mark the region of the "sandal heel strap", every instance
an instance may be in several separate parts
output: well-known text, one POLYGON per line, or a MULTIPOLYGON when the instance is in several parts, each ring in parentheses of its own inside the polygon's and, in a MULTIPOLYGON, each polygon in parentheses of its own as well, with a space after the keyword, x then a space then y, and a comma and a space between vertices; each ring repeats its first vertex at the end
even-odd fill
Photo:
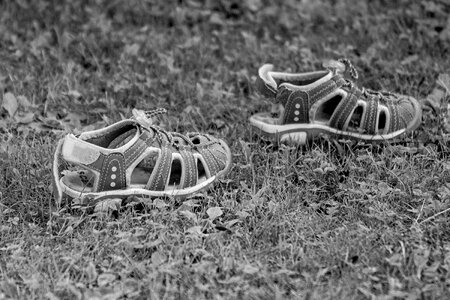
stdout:
POLYGON ((267 84, 264 80, 259 77, 256 80, 255 85, 257 90, 264 96, 270 99, 273 99, 276 95, 277 92, 274 88, 267 84))
POLYGON ((53 182, 54 194, 58 207, 59 205, 60 207, 63 194, 63 192, 59 182, 62 176, 62 174, 61 174, 64 169, 61 156, 61 151, 63 143, 63 139, 61 139, 58 143, 54 154, 53 169, 53 182))
POLYGON ((275 81, 269 74, 269 72, 273 69, 273 65, 267 64, 266 64, 259 68, 258 72, 258 76, 256 80, 255 85, 258 91, 264 96, 268 98, 272 99, 276 96, 277 92, 277 85, 275 81))
POLYGON ((89 165, 95 162, 99 158, 101 154, 100 147, 99 147, 76 138, 73 134, 70 134, 65 137, 61 150, 63 158, 68 161, 73 163, 85 165, 89 165))

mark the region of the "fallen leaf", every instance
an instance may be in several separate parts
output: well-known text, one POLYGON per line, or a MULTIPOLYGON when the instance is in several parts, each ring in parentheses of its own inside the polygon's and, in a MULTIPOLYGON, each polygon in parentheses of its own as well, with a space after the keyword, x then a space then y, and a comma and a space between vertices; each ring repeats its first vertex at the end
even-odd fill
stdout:
POLYGON ((88 278, 89 282, 92 282, 96 280, 98 275, 95 265, 91 262, 89 262, 88 266, 87 266, 84 271, 87 276, 87 280, 88 278))
POLYGON ((186 48, 190 48, 197 45, 201 42, 201 38, 198 36, 195 36, 188 38, 184 44, 177 46, 182 49, 186 48))
POLYGON ((438 78, 437 83, 445 89, 447 93, 450 93, 450 75, 446 73, 442 74, 439 74, 438 78))
POLYGON ((447 23, 444 29, 440 32, 439 37, 441 40, 446 41, 450 41, 450 18, 448 18, 447 23))
POLYGON ((401 63, 403 65, 407 65, 412 63, 418 60, 419 58, 419 57, 416 53, 415 55, 411 55, 402 60, 401 63))
POLYGON ((94 211, 97 212, 105 212, 118 210, 120 208, 122 201, 122 199, 118 198, 112 198, 114 199, 110 199, 104 200, 98 203, 95 207, 94 211))
POLYGON ((389 265, 400 268, 402 265, 403 259, 401 255, 402 254, 395 253, 397 254, 394 254, 390 257, 385 259, 389 264, 389 265))
POLYGON ((14 116, 18 108, 18 103, 16 98, 12 93, 8 92, 4 94, 2 106, 8 113, 10 117, 14 116))
POLYGON ((174 66, 175 62, 173 55, 167 55, 160 53, 158 55, 161 60, 161 65, 165 65, 169 70, 169 72, 173 74, 177 74, 181 72, 181 69, 174 66))
POLYGON ((138 296, 140 293, 139 286, 139 282, 140 281, 129 278, 128 278, 123 281, 122 284, 121 288, 124 294, 129 296, 138 296))
POLYGON ((252 163, 252 159, 253 155, 252 151, 249 145, 251 145, 250 144, 246 142, 241 139, 239 139, 239 141, 241 145, 244 155, 245 159, 247 164, 251 164, 252 163))
POLYGON ((165 254, 158 251, 156 252, 154 252, 151 257, 152 264, 155 266, 158 266, 162 264, 166 261, 166 256, 165 254))
POLYGON ((5 295, 6 297, 4 298, 17 299, 19 298, 19 289, 18 287, 13 280, 3 280, 5 281, 0 281, 0 289, 2 292, 1 296, 5 295))
POLYGON ((101 273, 97 278, 97 283, 99 287, 102 287, 108 285, 112 283, 116 280, 116 275, 111 273, 101 273))
POLYGON ((42 286, 42 279, 39 274, 40 273, 32 273, 29 277, 25 276, 24 275, 23 280, 26 286, 32 290, 36 290, 42 286))
POLYGON ((45 295, 47 299, 52 300, 59 300, 60 298, 56 296, 56 295, 51 292, 47 292, 45 295))
POLYGON ((24 114, 19 114, 14 117, 15 121, 20 124, 28 124, 34 121, 34 113, 30 112, 28 112, 24 114))
POLYGON ((153 200, 153 204, 156 208, 161 209, 165 207, 169 206, 165 201, 159 198, 157 198, 153 200))
POLYGON ((260 10, 260 9, 263 5, 261 0, 247 0, 244 2, 247 6, 252 12, 256 12, 260 10))
POLYGON ((133 44, 125 46, 124 51, 127 54, 133 56, 137 56, 138 53, 140 49, 140 45, 136 43, 133 44))
POLYGON ((242 221, 238 219, 234 219, 226 222, 226 227, 228 227, 229 228, 238 223, 242 221))
POLYGON ((436 112, 438 112, 441 106, 442 102, 442 101, 450 92, 450 78, 449 74, 444 73, 439 75, 437 80, 436 82, 436 86, 432 91, 426 98, 424 101, 424 105, 427 106, 436 112))
POLYGON ((245 265, 243 269, 243 272, 246 274, 252 275, 257 273, 259 270, 259 268, 253 266, 248 264, 249 265, 245 265))
POLYGON ((206 212, 211 220, 213 220, 222 215, 223 213, 223 212, 220 207, 210 207, 206 212))
POLYGON ((238 211, 237 213, 236 211, 236 215, 240 218, 243 218, 244 219, 249 216, 251 215, 245 211, 238 211))
POLYGON ((421 279, 421 275, 422 271, 427 264, 429 258, 430 252, 430 250, 426 248, 422 247, 418 248, 413 251, 413 258, 417 271, 416 275, 419 280, 421 279))
POLYGON ((205 92, 204 94, 204 90, 202 86, 198 83, 196 85, 196 98, 200 100, 203 99, 205 92))
POLYGON ((27 110, 31 105, 31 104, 28 99, 24 96, 23 95, 19 95, 18 97, 17 95, 17 100, 19 105, 23 110, 27 110))
POLYGON ((193 213, 187 210, 182 210, 184 211, 179 211, 179 214, 184 216, 188 219, 194 222, 197 222, 197 218, 196 214, 193 213))
POLYGON ((83 95, 79 92, 75 90, 70 90, 65 94, 68 96, 73 98, 77 100, 81 98, 82 96, 83 95))
POLYGON ((187 232, 194 235, 204 236, 207 235, 203 233, 202 230, 202 226, 193 226, 189 228, 188 227, 187 232))

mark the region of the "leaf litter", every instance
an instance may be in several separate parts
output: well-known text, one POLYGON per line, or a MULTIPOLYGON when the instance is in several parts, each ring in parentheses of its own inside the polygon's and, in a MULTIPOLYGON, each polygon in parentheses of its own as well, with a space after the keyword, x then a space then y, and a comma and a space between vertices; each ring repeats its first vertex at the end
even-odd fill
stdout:
MULTIPOLYGON (((129 114, 134 106, 163 105, 174 109, 186 120, 201 130, 213 123, 213 134, 225 134, 236 151, 234 177, 207 196, 201 194, 173 209, 173 202, 157 199, 147 201, 143 214, 136 213, 131 205, 119 221, 82 216, 83 223, 60 214, 61 225, 48 223, 57 230, 37 241, 27 237, 24 244, 10 243, 2 245, 6 253, 15 251, 17 244, 20 251, 10 257, 14 262, 0 261, 2 274, 10 277, 0 282, 0 295, 15 298, 31 290, 46 294, 49 299, 70 298, 112 299, 148 295, 149 290, 169 298, 177 296, 173 290, 189 289, 191 293, 203 296, 219 291, 225 298, 239 295, 250 298, 354 297, 390 298, 439 297, 440 287, 427 284, 445 280, 449 266, 449 246, 444 224, 448 213, 447 168, 439 169, 432 164, 445 165, 445 145, 422 152, 408 151, 412 147, 396 146, 380 155, 371 147, 367 152, 367 159, 356 159, 348 149, 356 145, 341 146, 339 159, 334 159, 333 152, 316 147, 313 154, 296 148, 297 162, 293 167, 285 152, 269 151, 245 129, 236 111, 263 107, 262 103, 247 103, 259 97, 243 97, 233 85, 248 81, 259 64, 267 60, 291 69, 315 67, 320 57, 341 54, 352 56, 374 76, 379 76, 391 63, 398 67, 398 82, 418 83, 414 73, 424 74, 425 80, 436 80, 424 71, 423 58, 428 37, 447 43, 449 23, 444 2, 437 1, 410 5, 400 10, 389 6, 367 19, 367 12, 378 6, 377 2, 354 4, 347 1, 337 4, 306 1, 267 4, 258 0, 247 0, 237 3, 184 1, 175 10, 162 3, 152 3, 151 26, 146 23, 146 4, 124 5, 119 2, 103 7, 91 8, 103 1, 88 4, 82 17, 65 10, 60 10, 64 30, 56 40, 52 31, 35 29, 38 33, 28 36, 26 28, 11 22, 2 26, 6 43, 14 54, 7 59, 35 57, 36 65, 48 71, 50 66, 70 58, 75 68, 63 79, 67 86, 57 86, 58 79, 43 74, 44 79, 56 84, 51 91, 11 84, 8 76, 0 75, 0 87, 5 93, 0 100, 3 152, 16 140, 5 137, 12 131, 61 134, 100 128, 129 114), (22 276, 34 267, 24 265, 23 255, 34 248, 27 245, 43 245, 36 261, 43 276, 22 276), (349 247, 355 247, 364 266, 363 271, 343 260, 339 253, 347 253, 349 247), (235 236, 210 231, 212 222, 219 228, 234 228, 235 236), (63 278, 50 293, 45 286, 45 278, 63 278), (402 33, 393 40, 383 34, 391 32, 393 19, 402 33), (285 169, 295 170, 301 182, 280 176, 285 169), (81 260, 68 265, 62 257, 72 258, 81 252, 81 260), (236 120, 236 132, 226 132, 229 119, 236 120), (341 224, 351 225, 354 220, 361 224, 359 231, 348 226, 339 231, 341 224), (344 26, 336 40, 328 38, 337 34, 335 25, 344 26), (343 167, 349 167, 349 175, 339 177, 343 167), (411 219, 420 230, 411 233, 411 219), (199 62, 185 58, 194 52, 199 62), (250 188, 248 171, 251 167, 253 181, 250 188), (72 21, 83 23, 82 27, 70 26, 72 21), (421 8, 434 17, 420 15, 421 8), (229 109, 236 103, 241 103, 239 109, 229 109), (384 53, 389 53, 391 59, 383 60, 384 53), (415 34, 415 25, 424 34, 415 34), (320 210, 320 202, 330 206, 320 210), (380 26, 366 26, 369 21, 380 26), (359 286, 359 292, 349 287, 359 286)), ((2 170, 0 201, 15 201, 13 206, 2 204, 0 238, 24 224, 25 211, 47 206, 51 195, 34 192, 32 199, 23 198, 24 190, 8 178, 25 178, 27 170, 11 159, 24 160, 10 153, 2 162, 9 167, 2 170)), ((428 65, 438 75, 434 88, 423 103, 432 118, 439 116, 443 131, 432 132, 438 145, 449 131, 448 116, 449 75, 443 67, 428 65)), ((18 4, 38 14, 53 10, 45 1, 18 4)), ((119 210, 118 205, 111 200, 101 210, 119 210)), ((31 75, 27 81, 36 82, 39 76, 27 67, 31 75)), ((169 124, 181 123, 175 115, 169 124)), ((31 153, 39 147, 27 147, 31 153)), ((430 126, 423 131, 435 130, 430 126)))

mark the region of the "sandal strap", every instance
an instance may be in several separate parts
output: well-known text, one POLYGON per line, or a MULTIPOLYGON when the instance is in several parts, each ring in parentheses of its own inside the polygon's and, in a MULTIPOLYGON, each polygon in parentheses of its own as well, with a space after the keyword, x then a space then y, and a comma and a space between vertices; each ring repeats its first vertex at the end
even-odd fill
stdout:
POLYGON ((390 121, 389 126, 389 132, 393 132, 399 130, 401 127, 399 113, 399 108, 397 104, 392 102, 393 101, 388 101, 387 105, 389 113, 389 117, 388 115, 390 121))
POLYGON ((98 191, 104 191, 120 189, 126 188, 125 164, 125 160, 123 154, 119 153, 114 153, 107 155, 103 155, 103 159, 102 166, 100 173, 99 182, 97 188, 98 191))
POLYGON ((185 149, 180 149, 180 154, 182 158, 182 169, 183 167, 182 178, 180 184, 182 188, 194 186, 197 182, 198 178, 198 171, 196 161, 193 154, 185 149))
POLYGON ((76 138, 73 134, 69 134, 64 138, 64 142, 61 148, 61 152, 64 159, 70 162, 86 166, 94 163, 98 160, 102 153, 102 148, 92 144, 76 138))
MULTIPOLYGON (((300 123, 310 123, 310 110, 312 105, 319 100, 328 95, 345 84, 345 81, 341 75, 335 75, 329 80, 308 91, 303 91, 299 90, 293 91, 285 87, 281 87, 277 95, 277 101, 283 105, 285 109, 283 119, 283 124, 300 123)), ((344 122, 345 125, 346 118, 344 122)))
POLYGON ((273 87, 268 84, 259 76, 258 76, 255 82, 256 89, 264 96, 270 99, 272 99, 276 97, 277 93, 277 89, 273 87))
POLYGON ((124 152, 132 151, 125 155, 124 154, 113 150, 109 151, 95 145, 76 138, 74 135, 69 134, 65 138, 61 148, 61 153, 64 160, 81 166, 91 171, 96 175, 95 184, 95 190, 102 191, 112 190, 126 188, 127 184, 126 177, 126 170, 135 160, 139 156, 144 152, 146 148, 145 143, 142 139, 142 135, 130 148, 124 152))
MULTIPOLYGON (((222 170, 222 154, 220 150, 214 148, 215 141, 204 135, 203 143, 192 148, 184 137, 186 145, 175 145, 167 140, 159 139, 157 135, 152 135, 148 130, 142 130, 140 135, 124 149, 108 149, 83 140, 71 134, 67 135, 63 141, 58 154, 62 161, 74 164, 93 172, 94 176, 93 190, 100 192, 127 188, 131 181, 131 176, 135 167, 149 155, 154 155, 158 148, 159 153, 145 187, 146 189, 161 191, 165 190, 171 174, 174 159, 180 160, 182 169, 173 172, 181 172, 179 188, 194 187, 198 182, 198 173, 197 160, 202 161, 207 177, 214 176, 222 170)), ((55 174, 60 174, 60 170, 54 170, 55 174)), ((57 190, 58 198, 61 192, 57 190)))
POLYGON ((378 97, 374 95, 369 95, 366 99, 366 108, 365 117, 363 122, 362 127, 363 128, 365 133, 370 134, 376 134, 378 130, 377 125, 378 113, 379 101, 379 97, 378 97))
POLYGON ((290 97, 293 92, 289 89, 284 86, 281 86, 279 89, 278 93, 276 95, 274 103, 280 104, 284 107, 288 106, 287 105, 287 103, 290 97))
POLYGON ((152 145, 154 138, 151 137, 148 132, 144 131, 143 131, 139 137, 139 138, 132 146, 125 150, 124 154, 125 158, 125 168, 127 169, 145 152, 148 147, 152 145))
POLYGON ((62 150, 61 150, 64 160, 81 166, 91 171, 95 171, 96 177, 95 183, 97 191, 103 191, 117 189, 121 189, 126 187, 125 167, 125 158, 122 153, 118 152, 103 153, 105 150, 95 145, 91 144, 79 139, 72 135, 67 135, 62 146, 62 150))
POLYGON ((164 190, 166 186, 167 181, 170 174, 173 158, 172 154, 172 150, 166 144, 161 146, 160 155, 159 155, 152 173, 146 185, 145 189, 156 190, 164 190))
POLYGON ((310 110, 309 102, 309 98, 308 93, 299 90, 290 93, 287 101, 283 104, 285 108, 283 119, 283 124, 298 123, 310 123, 309 114, 309 108, 310 110))
POLYGON ((336 74, 329 80, 311 89, 308 93, 310 97, 310 105, 312 105, 337 89, 343 86, 346 82, 344 78, 340 75, 336 74))
POLYGON ((210 149, 206 148, 199 148, 198 151, 201 155, 205 162, 204 165, 205 170, 207 173, 207 177, 209 177, 213 176, 219 172, 220 171, 220 167, 210 149))
POLYGON ((341 130, 345 129, 346 124, 348 124, 348 121, 351 116, 356 108, 358 99, 361 97, 362 93, 358 88, 352 87, 346 98, 341 100, 337 106, 330 119, 329 123, 331 127, 341 130))

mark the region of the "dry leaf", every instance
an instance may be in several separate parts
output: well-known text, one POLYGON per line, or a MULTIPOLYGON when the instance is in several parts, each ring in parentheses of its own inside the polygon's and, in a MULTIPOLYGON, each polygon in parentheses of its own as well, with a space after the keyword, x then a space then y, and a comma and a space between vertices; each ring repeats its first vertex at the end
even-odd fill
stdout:
POLYGON ((95 281, 96 280, 98 275, 95 265, 91 262, 90 261, 88 265, 84 270, 85 274, 87 275, 87 279, 91 282, 95 281))
POLYGON ((152 254, 151 259, 153 265, 156 266, 163 264, 166 260, 166 258, 165 254, 158 251, 152 254))
POLYGON ((236 215, 240 218, 243 218, 244 219, 249 216, 251 215, 245 211, 238 211, 237 213, 236 211, 236 215))
POLYGON ((182 210, 184 211, 179 211, 179 214, 184 216, 188 219, 194 222, 194 223, 197 222, 197 218, 196 214, 193 213, 187 210, 182 210))
POLYGON ((104 274, 100 274, 97 278, 97 283, 99 287, 102 287, 108 285, 112 283, 116 280, 116 275, 111 273, 102 273, 104 274))
POLYGON ((439 74, 438 78, 437 83, 445 89, 448 94, 450 91, 450 75, 446 73, 442 74, 439 74))
POLYGON ((246 274, 252 275, 257 273, 259 270, 259 268, 253 266, 248 264, 249 265, 245 265, 243 269, 243 272, 246 274))
POLYGON ((441 103, 444 98, 450 93, 450 77, 448 74, 444 73, 439 75, 437 80, 436 83, 437 85, 427 97, 424 101, 424 105, 425 105, 431 108, 436 112, 438 112, 441 106, 441 103))
POLYGON ((249 143, 248 143, 241 139, 239 139, 239 141, 241 145, 244 155, 245 159, 247 164, 251 164, 252 163, 252 159, 253 155, 252 151, 249 145, 251 144, 249 143))
POLYGON ((263 5, 262 1, 260 0, 247 0, 244 2, 247 6, 252 12, 256 12, 260 10, 263 5))
POLYGON ((136 43, 129 45, 125 45, 124 50, 125 53, 132 56, 137 56, 138 53, 140 49, 140 45, 136 43))
POLYGON ((22 124, 28 124, 34 121, 34 113, 30 112, 26 112, 28 113, 20 114, 16 115, 14 118, 17 123, 22 124))
POLYGON ((23 95, 19 95, 18 97, 17 95, 17 100, 19 105, 23 110, 27 110, 31 105, 31 104, 28 99, 24 96, 23 95))
POLYGON ((193 226, 187 229, 188 234, 189 233, 195 235, 201 236, 205 236, 207 235, 202 232, 202 226, 193 226))
POLYGON ((18 103, 16 98, 12 93, 8 92, 4 94, 2 106, 8 113, 10 117, 14 116, 18 108, 18 103))
POLYGON ((119 209, 122 203, 122 199, 118 198, 113 198, 115 199, 107 199, 100 202, 96 205, 94 211, 97 212, 103 212, 114 211, 119 209))
POLYGON ((211 220, 213 220, 222 215, 223 213, 223 212, 220 207, 210 207, 206 212, 211 220))
POLYGON ((411 55, 402 60, 401 63, 402 65, 406 65, 416 62, 419 58, 419 57, 416 53, 415 55, 411 55))
POLYGON ((198 36, 195 36, 188 38, 185 43, 177 47, 184 49, 185 48, 190 48, 197 45, 201 42, 201 38, 198 36))
POLYGON ((161 209, 166 207, 169 206, 165 201, 159 198, 157 198, 153 200, 153 204, 156 208, 161 209))
POLYGON ((427 264, 429 258, 430 252, 430 250, 426 248, 422 247, 418 248, 413 251, 413 257, 414 263, 417 269, 417 273, 416 275, 420 280, 422 271, 427 264))
POLYGON ((65 94, 68 96, 73 98, 77 100, 81 98, 82 96, 82 94, 76 90, 70 90, 65 94))
POLYGON ((450 18, 448 18, 447 23, 444 29, 440 32, 439 37, 441 40, 446 41, 450 41, 450 18))

